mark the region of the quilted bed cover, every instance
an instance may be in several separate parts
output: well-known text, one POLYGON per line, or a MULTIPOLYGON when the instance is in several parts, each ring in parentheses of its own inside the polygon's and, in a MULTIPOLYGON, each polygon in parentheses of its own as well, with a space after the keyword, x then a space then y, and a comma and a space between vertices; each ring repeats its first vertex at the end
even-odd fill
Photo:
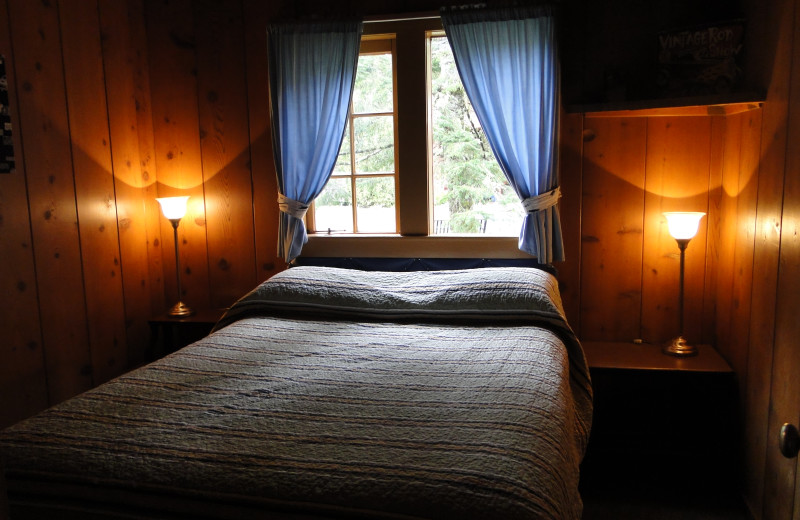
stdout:
POLYGON ((275 276, 235 303, 211 335, 168 356, 93 389, 0 432, 0 448, 13 518, 283 518, 578 519, 582 514, 577 478, 591 423, 591 387, 582 349, 566 322, 554 276, 530 267, 406 273, 364 272, 322 267, 295 267, 275 276))

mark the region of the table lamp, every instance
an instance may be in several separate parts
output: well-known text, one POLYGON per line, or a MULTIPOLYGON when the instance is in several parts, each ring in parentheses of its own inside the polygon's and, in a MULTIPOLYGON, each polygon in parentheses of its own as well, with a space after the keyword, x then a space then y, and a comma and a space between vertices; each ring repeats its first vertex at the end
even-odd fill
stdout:
POLYGON ((663 212, 667 220, 670 235, 677 241, 680 252, 679 329, 679 335, 670 341, 662 350, 666 354, 676 356, 692 356, 698 353, 697 347, 687 343, 684 337, 684 286, 685 252, 689 242, 697 233, 700 221, 706 213, 700 212, 663 212))
POLYGON ((194 312, 189 306, 182 302, 182 292, 180 271, 178 246, 178 233, 177 231, 180 221, 186 214, 188 196, 173 197, 157 198, 162 210, 163 215, 171 222, 173 228, 174 238, 176 274, 178 294, 178 302, 166 313, 170 316, 180 317, 191 316, 194 312))

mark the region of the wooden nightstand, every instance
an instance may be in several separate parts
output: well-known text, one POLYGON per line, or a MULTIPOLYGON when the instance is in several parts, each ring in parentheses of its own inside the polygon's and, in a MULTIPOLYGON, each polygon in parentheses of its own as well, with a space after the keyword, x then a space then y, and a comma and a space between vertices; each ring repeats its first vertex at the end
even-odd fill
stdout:
POLYGON ((713 347, 706 345, 698 345, 698 356, 678 357, 662 354, 660 346, 645 343, 605 342, 595 342, 587 341, 582 343, 590 369, 650 370, 659 371, 683 371, 719 373, 733 375, 732 369, 713 347))
POLYGON ((680 358, 664 355, 657 345, 614 342, 584 342, 583 346, 591 372, 594 391, 594 412, 592 432, 583 467, 582 485, 591 487, 592 492, 624 489, 646 492, 674 493, 677 497, 698 492, 698 496, 719 493, 726 494, 738 488, 739 432, 736 382, 733 370, 711 346, 701 345, 697 356, 680 358))
POLYGON ((149 320, 150 328, 150 338, 149 359, 154 360, 173 352, 209 334, 226 309, 199 309, 192 316, 180 317, 174 317, 163 314, 149 320))

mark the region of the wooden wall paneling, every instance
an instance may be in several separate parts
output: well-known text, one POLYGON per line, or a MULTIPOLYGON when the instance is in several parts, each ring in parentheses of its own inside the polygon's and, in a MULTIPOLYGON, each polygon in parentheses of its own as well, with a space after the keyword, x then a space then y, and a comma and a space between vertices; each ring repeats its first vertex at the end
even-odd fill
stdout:
POLYGON ((56 403, 92 387, 91 361, 89 355, 86 310, 69 137, 57 4, 14 0, 9 0, 9 10, 19 106, 20 135, 23 146, 37 277, 37 285, 50 403, 56 403))
POLYGON ((800 427, 800 380, 797 375, 800 364, 800 321, 797 316, 800 305, 800 150, 795 144, 800 138, 800 7, 799 2, 795 1, 786 9, 792 20, 791 42, 788 66, 785 70, 788 74, 786 139, 784 150, 784 176, 775 324, 766 451, 766 476, 764 500, 764 519, 800 519, 800 481, 798 473, 800 458, 786 459, 780 453, 776 442, 782 423, 790 423, 800 427))
POLYGON ((720 255, 722 227, 722 207, 724 196, 723 184, 725 149, 728 121, 728 117, 711 117, 711 133, 708 210, 706 218, 707 235, 706 248, 706 275, 704 283, 703 312, 702 317, 704 325, 701 337, 695 341, 704 344, 717 345, 715 324, 718 303, 716 297, 719 280, 718 273, 720 266, 727 263, 727 259, 720 255))
MULTIPOLYGON (((738 121, 741 126, 741 141, 740 162, 738 170, 738 193, 736 199, 736 210, 735 247, 733 253, 732 306, 730 318, 731 330, 726 347, 728 353, 727 358, 737 374, 747 375, 747 361, 749 349, 749 334, 753 277, 753 263, 758 192, 758 175, 760 152, 761 111, 753 111, 742 114, 738 121)), ((740 381, 739 390, 744 392, 748 379, 744 377, 740 381)))
POLYGON ((256 285, 254 238, 253 199, 250 162, 247 93, 243 31, 243 12, 240 2, 195 1, 195 12, 198 55, 203 57, 198 62, 199 113, 205 195, 211 305, 218 308, 228 307, 256 285))
MULTIPOLYGON (((744 409, 747 396, 747 387, 751 384, 761 384, 755 381, 751 382, 747 376, 749 352, 751 348, 749 339, 753 280, 753 266, 757 202, 758 196, 758 163, 760 151, 761 111, 751 111, 740 115, 730 123, 739 127, 740 143, 739 164, 736 172, 729 172, 738 176, 738 189, 735 200, 736 219, 733 228, 735 246, 728 263, 732 264, 731 273, 731 286, 728 300, 724 300, 729 308, 727 334, 725 340, 717 345, 738 375, 741 417, 738 442, 743 441, 746 426, 744 409)), ((747 459, 743 448, 738 455, 737 464, 744 470, 747 459)), ((748 471, 742 471, 739 481, 743 484, 748 471)))
MULTIPOLYGON (((196 43, 191 0, 176 0, 167 3, 147 0, 145 12, 149 48, 148 59, 150 66, 151 97, 159 197, 190 195, 187 213, 180 223, 178 233, 183 301, 193 308, 208 308, 210 304, 206 226, 198 111, 196 43)), ((161 217, 162 254, 168 307, 178 301, 174 271, 175 263, 172 225, 161 217)))
POLYGON ((580 306, 581 222, 582 179, 581 160, 583 148, 583 116, 579 114, 567 114, 562 111, 560 127, 559 148, 559 179, 562 195, 559 205, 559 209, 564 243, 565 261, 557 264, 559 285, 563 304, 567 318, 574 331, 580 336, 580 306))
POLYGON ((286 267, 285 261, 277 256, 278 225, 277 178, 274 163, 271 132, 270 132, 267 44, 266 27, 278 10, 277 3, 266 3, 259 0, 244 0, 243 5, 245 24, 245 46, 247 77, 247 93, 249 113, 250 146, 253 193, 254 234, 257 280, 262 281, 286 267))
MULTIPOLYGON (((710 164, 711 125, 709 117, 648 117, 646 190, 644 214, 643 265, 642 290, 642 333, 645 340, 656 343, 666 342, 679 333, 678 305, 679 281, 679 250, 675 240, 669 235, 663 211, 707 211, 710 164)), ((686 251, 684 329, 687 339, 694 342, 702 336, 702 327, 707 222, 704 217, 697 235, 689 244, 686 251)))
MULTIPOLYGON (((157 194, 157 172, 152 104, 151 99, 147 36, 145 10, 142 0, 127 0, 129 5, 128 13, 132 42, 136 50, 133 55, 135 65, 133 69, 134 89, 139 153, 145 197, 144 204, 147 232, 147 252, 151 305, 151 309, 157 311, 165 307, 165 276, 163 263, 162 247, 164 240, 161 234, 161 226, 163 219, 160 207, 156 200, 157 194)), ((169 280, 173 279, 170 272, 169 280)))
POLYGON ((80 0, 60 0, 59 5, 70 134, 71 138, 74 176, 88 322, 89 340, 95 385, 104 382, 123 372, 127 366, 127 346, 115 194, 111 161, 110 141, 97 3, 80 0))
MULTIPOLYGON (((769 496, 773 497, 774 504, 766 504, 770 513, 764 517, 780 519, 789 518, 796 519, 800 513, 800 495, 796 491, 798 458, 786 459, 781 456, 775 443, 782 424, 789 423, 800 426, 800 385, 797 372, 800 367, 800 321, 797 314, 800 307, 800 184, 797 173, 800 169, 800 155, 793 147, 789 147, 787 157, 787 174, 785 179, 779 271, 774 354, 772 369, 769 427, 767 450, 767 474, 774 475, 773 488, 768 488, 769 496)), ((800 138, 800 105, 800 101, 792 99, 790 107, 794 113, 790 118, 789 142, 800 138)), ((800 87, 793 86, 794 93, 800 94, 800 87)))
POLYGON ((140 121, 142 111, 149 111, 149 87, 143 92, 137 79, 142 73, 147 78, 146 43, 144 36, 143 8, 139 0, 100 0, 99 7, 106 95, 116 202, 128 349, 128 366, 135 366, 146 360, 149 337, 148 319, 164 307, 163 281, 160 248, 151 251, 153 242, 160 243, 160 229, 159 212, 155 198, 155 171, 150 171, 153 149, 151 120, 140 121), (154 302, 154 291, 158 296, 154 302))
POLYGON ((726 359, 731 359, 731 337, 732 329, 731 318, 733 314, 733 290, 735 247, 738 226, 737 201, 740 190, 740 178, 743 120, 743 114, 727 117, 727 127, 725 136, 722 187, 722 194, 720 206, 720 231, 718 247, 720 255, 720 261, 714 274, 717 279, 717 288, 715 296, 717 310, 715 322, 716 336, 715 346, 726 359))
POLYGON ((769 406, 775 307, 780 226, 780 209, 783 187, 783 171, 779 175, 769 167, 770 160, 764 161, 775 152, 765 152, 763 137, 769 135, 765 131, 767 126, 774 128, 775 118, 768 105, 761 112, 761 137, 755 141, 743 143, 743 147, 754 147, 760 158, 757 185, 754 246, 749 324, 747 366, 744 380, 743 417, 743 451, 745 471, 743 491, 751 511, 761 513, 764 488, 765 455, 767 447, 767 430, 769 406))
POLYGON ((645 118, 586 118, 584 122, 583 189, 583 206, 581 212, 581 331, 583 340, 631 340, 641 337, 640 329, 642 262, 642 217, 644 201, 645 163, 647 130, 645 118))
POLYGON ((15 173, 0 174, 0 303, 4 311, 0 314, 0 367, 0 396, 4 396, 0 405, 0 429, 48 406, 47 386, 37 294, 37 283, 32 244, 31 229, 22 145, 20 134, 19 106, 16 102, 17 94, 14 67, 15 61, 10 41, 8 12, 6 0, 0 0, 0 55, 4 56, 9 89, 9 102, 16 167, 15 173))
POLYGON ((792 41, 796 46, 798 37, 794 20, 795 0, 782 0, 765 3, 752 3, 748 19, 762 28, 761 32, 780 43, 774 48, 775 54, 758 54, 766 47, 755 46, 751 61, 770 63, 769 74, 760 79, 762 85, 768 86, 766 101, 763 105, 754 262, 753 267, 753 287, 750 323, 750 344, 748 360, 745 412, 745 455, 746 459, 745 500, 756 518, 777 518, 779 484, 774 465, 782 463, 775 442, 775 425, 769 417, 774 343, 779 260, 782 228, 781 215, 783 200, 787 138, 787 115, 789 111, 789 89, 793 52, 792 41))
POLYGON ((784 174, 782 163, 785 157, 781 147, 786 145, 785 112, 780 114, 780 103, 767 102, 763 109, 761 160, 753 276, 753 288, 751 308, 748 363, 745 407, 745 455, 748 470, 745 483, 745 496, 750 508, 758 518, 779 518, 774 511, 778 506, 775 497, 779 483, 773 466, 778 461, 774 439, 774 426, 770 421, 772 371, 773 367, 778 285, 778 268, 781 245, 784 174))

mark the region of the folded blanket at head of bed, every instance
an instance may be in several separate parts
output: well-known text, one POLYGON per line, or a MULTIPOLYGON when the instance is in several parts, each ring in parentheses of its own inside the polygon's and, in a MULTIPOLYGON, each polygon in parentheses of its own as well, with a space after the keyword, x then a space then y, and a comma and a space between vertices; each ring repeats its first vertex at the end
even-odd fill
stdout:
POLYGON ((310 267, 300 266, 279 273, 259 286, 235 303, 218 324, 217 329, 246 315, 267 315, 274 313, 297 315, 308 313, 316 317, 324 315, 357 319, 376 319, 489 320, 495 322, 499 320, 543 321, 571 333, 564 314, 556 279, 545 271, 531 268, 489 268, 469 270, 398 272, 363 271, 326 267, 310 267))

